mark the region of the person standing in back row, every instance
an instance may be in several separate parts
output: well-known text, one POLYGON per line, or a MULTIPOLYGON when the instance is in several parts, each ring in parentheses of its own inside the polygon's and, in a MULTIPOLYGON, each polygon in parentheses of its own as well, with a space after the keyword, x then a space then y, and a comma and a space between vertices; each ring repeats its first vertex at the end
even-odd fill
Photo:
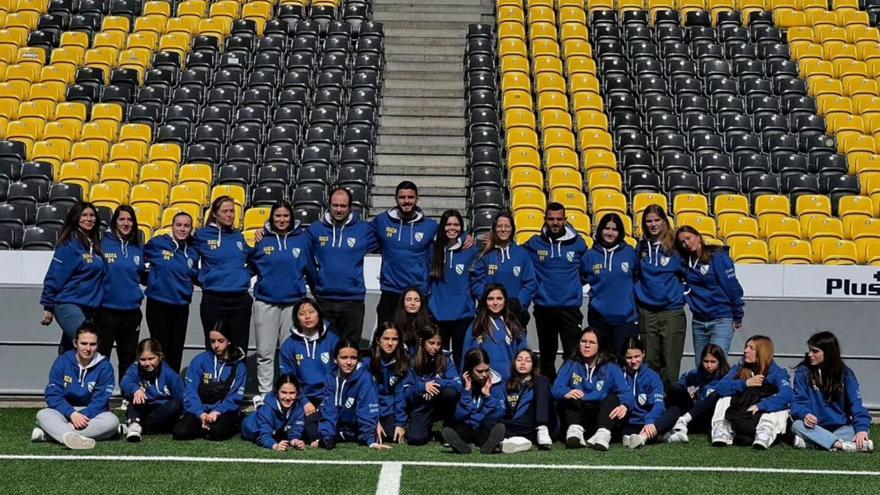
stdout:
POLYGON ((580 309, 583 302, 583 289, 580 279, 580 268, 581 260, 587 250, 586 243, 575 230, 565 223, 565 206, 556 202, 550 202, 545 213, 545 224, 540 234, 534 236, 526 242, 525 247, 529 253, 536 273, 537 285, 533 312, 537 329, 541 359, 541 373, 552 381, 556 376, 555 363, 560 338, 564 355, 568 356, 574 353, 578 345, 583 317, 580 309))
POLYGON ((418 188, 412 181, 403 181, 396 186, 396 206, 372 219, 371 224, 378 239, 382 256, 380 279, 381 297, 376 309, 378 325, 392 320, 396 306, 401 296, 407 288, 417 288, 421 294, 427 293, 428 283, 428 262, 438 226, 437 222, 427 217, 418 206, 418 188))

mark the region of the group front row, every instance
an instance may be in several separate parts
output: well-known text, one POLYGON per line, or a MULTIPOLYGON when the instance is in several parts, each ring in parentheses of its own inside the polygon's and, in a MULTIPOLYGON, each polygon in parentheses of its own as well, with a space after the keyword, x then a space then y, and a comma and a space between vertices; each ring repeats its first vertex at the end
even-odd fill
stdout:
POLYGON ((139 342, 137 359, 121 380, 122 395, 130 401, 123 427, 108 406, 114 386, 114 371, 108 359, 98 352, 98 334, 88 322, 77 331, 74 349, 58 356, 51 370, 45 396, 48 407, 38 412, 32 441, 53 440, 72 449, 90 449, 97 441, 123 436, 135 443, 146 434, 170 432, 174 439, 228 439, 240 431, 242 438, 277 451, 302 450, 308 446, 332 449, 339 442, 355 442, 377 449, 388 449, 393 442, 423 445, 433 439, 432 424, 443 421, 442 440, 457 453, 469 453, 475 444, 483 454, 550 448, 555 431, 568 448, 588 447, 605 451, 618 436, 629 449, 655 442, 687 443, 689 431, 709 431, 713 445, 749 444, 766 450, 790 428, 794 447, 870 453, 874 446, 869 437, 870 415, 863 405, 855 373, 843 363, 837 338, 828 331, 810 337, 806 357, 795 370, 793 387, 786 370, 775 364, 771 339, 756 335, 747 340, 742 361, 731 368, 722 349, 710 343, 702 352, 699 368, 682 375, 678 382, 665 392, 660 377, 644 363, 644 347, 638 339, 628 339, 623 367, 606 354, 596 331, 588 327, 581 332, 577 350, 563 365, 553 385, 540 374, 536 354, 526 348, 517 352, 511 362, 492 363, 486 350, 478 346, 465 352, 461 375, 443 345, 439 331, 431 324, 421 331, 415 349, 407 347, 394 324, 384 324, 375 335, 370 356, 360 362, 356 345, 329 332, 326 325, 292 334, 284 344, 293 360, 281 359, 281 371, 263 405, 240 421, 246 371, 241 351, 231 346, 220 323, 210 333, 210 350, 193 357, 183 381, 164 361, 160 345, 153 338, 139 342))

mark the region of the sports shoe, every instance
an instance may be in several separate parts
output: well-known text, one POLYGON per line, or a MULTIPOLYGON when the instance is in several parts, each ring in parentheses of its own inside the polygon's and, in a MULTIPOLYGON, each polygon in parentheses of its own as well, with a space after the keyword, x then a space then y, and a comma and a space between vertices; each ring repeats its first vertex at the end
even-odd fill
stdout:
POLYGON ((729 426, 725 423, 720 423, 712 428, 711 439, 712 445, 720 447, 723 446, 729 446, 733 444, 733 435, 729 426))
POLYGON ((480 454, 492 454, 498 447, 504 438, 506 430, 504 423, 497 423, 491 429, 487 439, 480 448, 480 454))
POLYGON ((517 436, 505 439, 501 443, 501 449, 503 453, 515 453, 529 451, 533 443, 526 438, 517 436))
POLYGON ((95 445, 95 440, 90 438, 85 437, 75 432, 66 432, 62 438, 63 444, 70 449, 75 450, 86 450, 93 449, 95 445))
POLYGON ((132 422, 132 423, 128 425, 128 429, 127 433, 125 437, 127 441, 133 443, 140 442, 142 437, 142 427, 140 423, 136 422, 132 422))
POLYGON ((853 442, 842 442, 842 446, 839 450, 846 452, 857 452, 859 451, 857 445, 853 442))
POLYGON ((472 450, 470 446, 465 442, 461 438, 455 430, 449 427, 443 427, 442 434, 444 440, 454 452, 461 454, 470 454, 472 450))
POLYGON ((570 449, 581 448, 587 447, 584 438, 584 430, 582 426, 577 424, 568 426, 566 434, 566 447, 570 449))
POLYGON ((776 436, 773 431, 767 428, 758 428, 756 431, 755 438, 753 442, 752 446, 757 449, 766 450, 770 448, 774 441, 776 436))
POLYGON ((863 447, 864 448, 859 449, 860 452, 864 452, 868 453, 873 452, 874 448, 874 446, 873 441, 869 439, 865 443, 863 447))
POLYGON ((668 432, 664 435, 663 440, 667 443, 689 443, 689 438, 687 432, 677 431, 672 431, 668 432))
POLYGON ((116 409, 119 411, 126 412, 129 405, 129 401, 125 399, 122 399, 120 406, 116 409))
POLYGON ((549 434, 547 426, 539 426, 536 431, 538 448, 541 450, 549 450, 552 445, 552 440, 549 434))
POLYGON ((796 434, 795 434, 793 438, 793 447, 797 449, 806 449, 807 445, 805 439, 800 436, 796 434))
POLYGON ((677 432, 683 432, 687 436, 688 430, 688 422, 684 418, 684 416, 678 418, 674 426, 673 427, 672 431, 677 432))
POLYGON ((599 428, 591 438, 587 440, 587 445, 594 450, 605 451, 609 451, 611 436, 611 432, 607 429, 603 428, 599 428))
POLYGON ((32 442, 46 442, 46 437, 45 433, 40 427, 36 427, 32 430, 31 439, 32 442))
POLYGON ((637 434, 627 435, 623 437, 623 445, 628 448, 633 449, 637 449, 645 445, 645 439, 641 435, 637 434))
POLYGON ((128 431, 128 427, 125 423, 120 423, 117 427, 117 435, 123 437, 127 435, 128 431))

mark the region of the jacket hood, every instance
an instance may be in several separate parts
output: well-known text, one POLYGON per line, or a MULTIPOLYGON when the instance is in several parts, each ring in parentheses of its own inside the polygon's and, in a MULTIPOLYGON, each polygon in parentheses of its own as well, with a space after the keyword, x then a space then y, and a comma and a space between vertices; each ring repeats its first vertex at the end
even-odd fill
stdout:
POLYGON ((312 336, 307 335, 301 332, 296 326, 292 326, 290 331, 291 335, 304 340, 311 341, 318 340, 324 337, 329 330, 330 322, 324 319, 321 330, 312 336))
MULTIPOLYGON (((351 211, 342 226, 347 227, 351 225, 360 220, 360 216, 358 212, 354 211, 351 211)), ((333 220, 332 216, 329 211, 324 213, 321 222, 326 226, 331 228, 337 225, 333 220)))
POLYGON ((414 207, 414 215, 412 219, 407 220, 403 220, 400 215, 400 210, 396 206, 388 210, 388 215, 393 219, 399 222, 404 223, 402 222, 415 224, 424 220, 425 216, 421 208, 417 206, 414 207))
POLYGON ((565 231, 563 235, 555 239, 551 238, 547 229, 544 225, 541 230, 541 235, 547 242, 566 243, 573 242, 576 238, 578 234, 576 230, 567 223, 565 225, 565 231))

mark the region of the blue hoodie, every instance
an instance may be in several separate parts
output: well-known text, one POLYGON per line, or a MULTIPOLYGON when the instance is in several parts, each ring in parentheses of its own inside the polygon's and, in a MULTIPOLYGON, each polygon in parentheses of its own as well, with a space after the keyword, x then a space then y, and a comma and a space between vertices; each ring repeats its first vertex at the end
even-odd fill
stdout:
POLYGON ((526 338, 522 335, 518 338, 514 339, 501 316, 491 319, 492 327, 489 334, 478 339, 474 339, 474 324, 472 323, 466 332, 461 359, 461 363, 465 362, 464 356, 473 348, 483 348, 489 356, 491 365, 499 374, 505 384, 510 377, 511 373, 511 365, 516 355, 527 347, 526 338))
POLYGON ((497 247, 479 258, 474 265, 471 276, 471 293, 473 298, 479 300, 483 298, 486 286, 496 283, 503 285, 510 297, 518 299, 524 311, 528 309, 537 289, 537 284, 534 266, 527 250, 511 241, 505 248, 497 247))
POLYGON ((170 400, 177 400, 183 403, 185 391, 183 382, 179 375, 166 364, 162 363, 158 372, 152 377, 143 372, 136 361, 127 370, 120 383, 120 387, 123 397, 130 401, 138 390, 143 390, 148 404, 155 403, 164 403, 170 400))
MULTIPOLYGON (((380 409, 380 417, 394 416, 394 427, 405 427, 408 421, 408 417, 406 413, 406 388, 413 385, 405 379, 409 374, 409 370, 403 375, 395 374, 396 360, 386 361, 382 359, 380 367, 382 376, 381 380, 374 378, 377 383, 377 390, 380 409)), ((368 357, 363 360, 363 366, 372 374, 372 359, 368 357)))
MULTIPOLYGON (((772 361, 764 383, 775 387, 777 392, 773 395, 760 400, 757 405, 760 412, 765 413, 778 412, 789 408, 794 394, 792 389, 788 372, 772 361)), ((718 383, 716 390, 721 397, 735 396, 744 393, 747 389, 746 380, 736 378, 742 367, 740 363, 731 368, 730 372, 718 383)))
POLYGON ((85 246, 73 237, 68 242, 57 246, 45 277, 40 303, 46 311, 52 311, 57 304, 72 304, 94 309, 100 307, 103 297, 103 290, 105 274, 105 264, 101 256, 96 256, 91 245, 85 246))
POLYGON ((148 284, 145 293, 148 298, 170 305, 189 305, 192 299, 194 283, 197 279, 200 256, 197 250, 185 243, 180 243, 167 234, 151 239, 144 248, 144 258, 149 265, 148 284))
POLYGON ((327 376, 324 386, 324 399, 321 406, 321 420, 319 426, 319 437, 327 443, 336 439, 338 435, 344 440, 357 438, 362 444, 369 446, 376 443, 376 431, 380 418, 380 409, 376 383, 366 367, 360 363, 348 378, 341 377, 337 368, 327 376))
POLYGON ((296 221, 292 230, 284 234, 275 233, 272 229, 271 223, 267 222, 264 228, 263 238, 250 253, 248 265, 257 277, 254 287, 254 299, 268 304, 289 305, 294 304, 306 296, 306 276, 314 277, 314 260, 311 253, 311 240, 300 227, 300 222, 296 221))
MULTIPOLYGON (((470 295, 469 280, 469 272, 479 252, 474 246, 468 249, 462 249, 463 240, 459 239, 454 245, 444 250, 444 258, 443 279, 439 280, 433 277, 429 278, 429 286, 428 309, 436 321, 453 321, 473 318, 475 311, 474 298, 470 295)), ((433 263, 433 253, 429 265, 433 263)))
POLYGON ((500 421, 504 417, 506 406, 506 398, 505 383, 493 368, 488 379, 492 382, 489 396, 483 397, 481 390, 476 390, 477 384, 473 385, 472 391, 462 391, 454 415, 456 421, 464 423, 474 429, 479 428, 485 420, 500 421))
POLYGON ((70 350, 57 357, 54 362, 49 374, 49 381, 45 389, 45 398, 47 406, 63 414, 68 420, 77 408, 83 408, 78 412, 91 419, 104 412, 109 411, 109 401, 114 389, 115 383, 113 368, 109 360, 99 353, 95 353, 90 363, 84 367, 79 364, 75 350, 70 350))
POLYGON ((794 396, 791 409, 792 418, 796 420, 802 420, 809 414, 816 416, 819 426, 831 431, 843 426, 851 424, 857 433, 870 431, 871 415, 863 404, 859 384, 855 375, 850 368, 845 367, 843 375, 843 392, 840 398, 833 400, 826 399, 822 391, 813 385, 810 370, 807 366, 802 364, 796 368, 794 376, 794 396))
POLYGON ((221 360, 212 351, 205 351, 195 356, 189 365, 186 376, 185 402, 184 411, 197 417, 204 413, 209 413, 215 411, 221 414, 230 413, 239 410, 239 402, 243 397, 246 379, 247 367, 243 357, 243 353, 239 350, 229 350, 235 356, 225 361, 221 360), (236 370, 236 374, 231 383, 226 397, 220 402, 213 404, 203 404, 198 390, 200 384, 205 384, 225 382, 232 372, 233 366, 236 370), (236 361, 239 366, 234 366, 236 361))
POLYGON ((271 393, 264 399, 264 404, 259 407, 256 412, 247 416, 242 422, 241 429, 242 437, 246 440, 254 442, 263 447, 271 449, 277 442, 275 438, 277 434, 283 432, 287 440, 290 441, 302 439, 305 423, 304 400, 298 399, 288 410, 284 410, 275 394, 271 393))
POLYGON ((684 306, 684 287, 682 281, 686 275, 683 261, 679 253, 674 250, 670 253, 663 252, 660 242, 649 242, 644 240, 639 243, 638 250, 638 263, 636 272, 635 293, 636 299, 640 305, 652 311, 656 311, 680 309, 684 306))
POLYGON ((360 220, 357 213, 351 213, 345 223, 339 228, 333 223, 331 215, 326 213, 322 221, 313 223, 307 231, 311 241, 311 246, 317 265, 315 292, 316 296, 325 299, 337 301, 364 301, 366 292, 363 269, 366 254, 377 251, 379 246, 373 227, 368 223, 360 220))
POLYGON ((727 253, 726 249, 719 249, 712 254, 709 264, 703 264, 693 257, 689 259, 686 272, 686 281, 688 288, 685 299, 695 318, 699 321, 709 321, 721 318, 732 318, 734 322, 741 322, 744 314, 743 290, 736 277, 734 263, 727 253))
POLYGON ((203 290, 220 293, 239 294, 247 292, 250 287, 251 274, 246 265, 251 250, 241 232, 232 228, 221 228, 213 223, 200 229, 196 232, 194 245, 201 257, 201 265, 198 275, 198 281, 203 290))
POLYGON ((631 411, 635 408, 635 400, 620 367, 612 362, 607 362, 597 368, 591 368, 585 363, 578 361, 568 360, 561 367, 551 390, 551 395, 558 401, 565 400, 565 395, 572 390, 581 390, 584 394, 581 402, 599 402, 612 393, 617 395, 621 404, 631 411))
POLYGON ((534 300, 535 305, 552 308, 580 308, 583 302, 583 288, 579 275, 582 258, 587 250, 585 242, 573 228, 566 224, 564 234, 556 239, 552 239, 547 235, 546 226, 541 234, 534 236, 528 240, 524 247, 528 250, 536 273, 537 285, 537 291, 534 300))
MULTIPOLYGON (((535 415, 536 397, 535 399, 534 385, 530 384, 526 385, 521 383, 519 389, 514 391, 507 390, 505 384, 505 419, 514 421, 523 420, 530 422, 535 422, 535 417, 525 418, 527 414, 535 415)), ((542 380, 546 382, 547 378, 543 376, 537 376, 536 380, 542 380)))
POLYGON ((305 335, 294 327, 290 330, 291 334, 282 344, 279 356, 279 373, 284 374, 292 374, 300 381, 302 388, 302 395, 309 401, 322 398, 325 379, 335 367, 334 358, 334 352, 339 340, 336 334, 329 330, 329 322, 325 321, 323 325, 323 330, 310 337, 305 335))
POLYGON ((441 351, 444 353, 446 365, 442 372, 432 372, 425 374, 418 374, 413 367, 407 378, 407 384, 405 390, 406 399, 408 404, 418 407, 425 404, 423 396, 426 392, 426 384, 433 381, 438 383, 441 388, 446 387, 450 387, 460 392, 462 389, 462 383, 456 367, 451 353, 447 351, 441 351))
POLYGON ((590 285, 589 296, 589 308, 599 314, 610 325, 620 325, 634 323, 639 319, 633 292, 633 284, 636 267, 636 254, 634 249, 623 241, 612 248, 606 248, 597 243, 583 256, 581 267, 582 283, 590 285))
POLYGON ((684 388, 688 388, 692 387, 696 388, 696 396, 693 400, 697 403, 706 399, 716 391, 718 383, 724 378, 716 374, 712 377, 708 377, 705 371, 701 368, 697 368, 681 375, 677 383, 684 388))
POLYGON ((137 245, 133 245, 126 241, 121 240, 115 232, 107 232, 101 242, 102 255, 105 262, 104 290, 102 302, 102 307, 117 310, 129 311, 139 309, 143 298, 143 292, 140 286, 141 277, 145 271, 145 262, 143 248, 137 245))
POLYGON ((656 372, 643 363, 635 373, 630 373, 628 369, 623 371, 625 378, 635 400, 635 407, 628 411, 627 417, 629 425, 642 425, 655 424, 663 414, 665 410, 665 395, 662 380, 656 372))
POLYGON ((382 255, 382 262, 380 274, 380 287, 383 292, 401 294, 408 288, 415 287, 422 293, 426 293, 428 284, 428 260, 438 228, 437 222, 425 216, 417 206, 412 219, 405 221, 399 217, 399 210, 395 207, 375 217, 370 222, 379 241, 382 255))

